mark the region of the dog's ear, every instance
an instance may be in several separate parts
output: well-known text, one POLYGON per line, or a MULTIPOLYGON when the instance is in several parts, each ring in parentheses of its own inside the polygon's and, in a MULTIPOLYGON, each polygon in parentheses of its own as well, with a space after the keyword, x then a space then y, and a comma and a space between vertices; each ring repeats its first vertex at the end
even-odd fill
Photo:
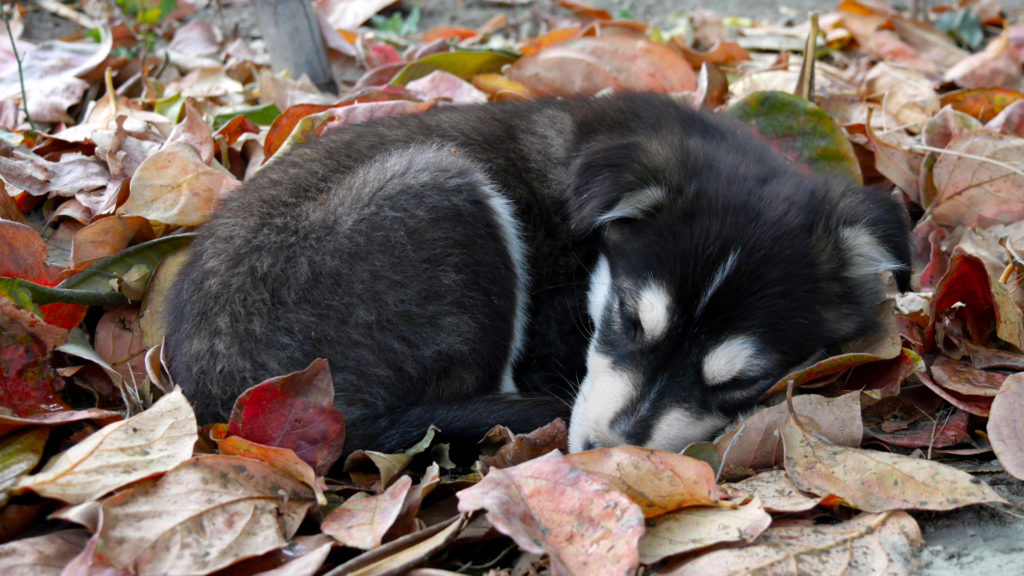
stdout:
POLYGON ((653 212, 665 201, 667 193, 657 166, 659 155, 650 145, 636 139, 621 139, 594 145, 585 149, 571 165, 568 197, 572 229, 586 233, 618 219, 640 219, 653 212))
POLYGON ((873 275, 887 270, 892 273, 900 290, 905 291, 910 288, 911 258, 909 220, 904 206, 882 190, 874 188, 855 188, 845 190, 838 194, 835 226, 845 254, 844 273, 849 276, 873 275))

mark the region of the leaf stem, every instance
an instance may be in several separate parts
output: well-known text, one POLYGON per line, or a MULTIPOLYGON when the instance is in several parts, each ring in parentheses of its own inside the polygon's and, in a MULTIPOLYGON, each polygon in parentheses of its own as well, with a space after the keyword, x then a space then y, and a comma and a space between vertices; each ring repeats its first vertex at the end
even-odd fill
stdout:
POLYGON ((8 14, 2 2, 0 2, 0 12, 2 14, 7 33, 11 44, 13 54, 17 64, 18 70, 18 74, 22 96, 22 106, 27 120, 32 130, 38 132, 37 128, 29 113, 27 105, 27 95, 24 82, 22 64, 22 60, 18 53, 16 43, 11 28, 8 14))

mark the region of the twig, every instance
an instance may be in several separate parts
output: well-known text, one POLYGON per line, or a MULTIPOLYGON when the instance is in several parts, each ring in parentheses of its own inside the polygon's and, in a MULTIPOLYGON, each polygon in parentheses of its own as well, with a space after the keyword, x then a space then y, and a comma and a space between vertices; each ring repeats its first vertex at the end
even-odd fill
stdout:
POLYGON ((27 105, 27 95, 24 82, 22 66, 22 60, 18 53, 16 43, 10 25, 8 14, 2 2, 0 2, 0 7, 8 36, 10 40, 14 57, 16 61, 18 69, 18 75, 21 89, 23 110, 27 120, 32 130, 38 132, 38 130, 29 113, 27 105))
POLYGON ((63 4, 56 0, 35 0, 36 5, 40 8, 58 16, 73 22, 83 28, 90 29, 100 28, 102 24, 87 16, 63 4))

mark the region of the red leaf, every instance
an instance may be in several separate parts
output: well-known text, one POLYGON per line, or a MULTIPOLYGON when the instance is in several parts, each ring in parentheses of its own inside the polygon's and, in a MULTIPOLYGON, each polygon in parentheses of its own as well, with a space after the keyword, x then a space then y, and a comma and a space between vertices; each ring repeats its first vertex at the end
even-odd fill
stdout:
POLYGON ((334 390, 327 360, 317 359, 305 370, 270 379, 247 390, 236 401, 229 423, 228 433, 265 445, 291 449, 322 476, 341 454, 344 440, 344 420, 342 414, 333 406, 334 390))

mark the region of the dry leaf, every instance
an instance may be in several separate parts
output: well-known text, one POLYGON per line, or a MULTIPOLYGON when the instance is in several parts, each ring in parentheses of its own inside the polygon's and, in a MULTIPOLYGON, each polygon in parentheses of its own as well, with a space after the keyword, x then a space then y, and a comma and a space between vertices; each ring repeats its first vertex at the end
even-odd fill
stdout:
POLYGON ((942 81, 953 82, 963 88, 991 88, 995 87, 1018 88, 1022 79, 1021 59, 1010 43, 1009 36, 1004 33, 992 39, 983 51, 969 56, 944 72, 942 81))
POLYGON ((630 446, 619 446, 571 454, 565 458, 574 467, 605 480, 628 496, 642 508, 645 518, 652 518, 683 507, 713 505, 725 496, 716 484, 715 473, 707 463, 681 454, 630 446))
POLYGON ((937 197, 930 209, 931 216, 938 224, 953 227, 960 225, 985 227, 997 223, 1014 223, 1024 218, 1024 164, 1020 163, 1024 155, 1024 139, 977 129, 953 139, 935 162, 932 172, 937 197))
POLYGON ((805 512, 813 508, 822 502, 823 498, 802 491, 794 485, 783 470, 770 470, 735 483, 725 484, 726 488, 734 488, 758 498, 762 503, 764 509, 770 512, 785 513, 794 513, 805 512))
POLYGON ((545 553, 550 557, 552 571, 556 576, 574 574, 626 574, 635 569, 639 562, 637 543, 644 529, 643 515, 639 507, 623 494, 606 483, 575 468, 559 453, 553 452, 545 456, 511 468, 493 470, 479 483, 458 493, 460 512, 467 513, 481 509, 487 510, 487 518, 496 529, 512 538, 522 549, 536 554, 545 553))
POLYGON ((367 550, 380 546, 385 535, 399 516, 412 485, 412 479, 403 475, 381 494, 371 496, 361 492, 357 493, 348 499, 323 520, 321 530, 345 546, 367 550))
POLYGON ((917 573, 916 550, 923 544, 920 529, 914 519, 906 512, 898 511, 884 514, 863 514, 851 520, 837 524, 817 524, 807 521, 790 521, 770 528, 752 545, 743 548, 725 549, 700 556, 679 566, 667 566, 660 574, 675 576, 695 576, 752 574, 838 576, 872 576, 882 574, 893 576, 911 575, 917 573))
POLYGON ((832 494, 840 498, 854 508, 868 512, 879 512, 908 509, 927 510, 949 510, 977 503, 1006 503, 1003 499, 986 484, 967 473, 940 463, 891 453, 832 445, 807 432, 790 416, 781 431, 785 447, 785 468, 789 477, 799 489, 822 496, 832 494))
POLYGON ((131 192, 127 201, 117 212, 123 215, 139 215, 156 222, 185 226, 198 226, 208 220, 217 202, 240 183, 232 174, 216 163, 209 168, 192 145, 180 141, 174 143, 150 156, 139 166, 131 180, 131 192))
POLYGON ((993 400, 987 430, 992 447, 1004 469, 1010 474, 1019 479, 1024 480, 1024 416, 1024 373, 1018 373, 1009 376, 1003 384, 1002 388, 993 400))
POLYGON ((6 576, 60 576, 67 565, 84 547, 89 539, 88 533, 80 528, 55 532, 40 536, 20 539, 0 545, 0 563, 6 576))
POLYGON ((41 495, 71 503, 79 503, 99 497, 115 489, 140 479, 169 470, 191 457, 193 446, 198 437, 195 417, 180 388, 163 397, 147 410, 126 420, 107 425, 66 451, 52 458, 39 473, 23 478, 19 483, 19 488, 31 490, 41 495))
MULTIPOLYGON (((777 466, 783 462, 783 444, 779 433, 787 419, 787 406, 783 403, 756 412, 714 442, 725 469, 732 468, 763 469, 777 466), (725 455, 726 448, 730 452, 725 455)), ((798 414, 816 422, 821 434, 836 444, 847 446, 860 446, 863 430, 861 418, 860 392, 851 392, 837 398, 828 398, 810 393, 793 397, 793 403, 798 414)))
POLYGON ((314 504, 312 491, 308 487, 258 460, 228 456, 206 456, 189 460, 157 480, 146 481, 104 500, 101 530, 93 537, 104 544, 95 561, 140 575, 185 574, 205 574, 229 565, 240 559, 258 555, 285 545, 294 534, 309 508, 314 504))
POLYGON ((667 557, 702 549, 718 544, 732 542, 753 542, 771 523, 771 517, 756 497, 736 508, 716 507, 695 507, 676 511, 651 520, 639 542, 640 560, 645 564, 657 562, 667 557))

